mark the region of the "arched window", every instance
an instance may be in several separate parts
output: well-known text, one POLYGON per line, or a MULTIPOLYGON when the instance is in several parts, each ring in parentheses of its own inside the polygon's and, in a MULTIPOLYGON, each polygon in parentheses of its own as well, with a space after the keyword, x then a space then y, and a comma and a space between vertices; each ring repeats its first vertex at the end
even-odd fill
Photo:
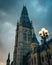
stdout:
POLYGON ((49 52, 48 55, 49 59, 51 59, 51 54, 49 52))
POLYGON ((45 57, 47 62, 48 59, 51 59, 51 54, 49 52, 47 57, 47 54, 45 57))
POLYGON ((42 62, 44 62, 44 57, 42 55, 42 62))
POLYGON ((36 57, 34 55, 34 64, 36 64, 36 57))
POLYGON ((33 57, 32 59, 32 65, 33 65, 33 57))
POLYGON ((27 41, 27 35, 24 31, 23 36, 24 41, 27 41))

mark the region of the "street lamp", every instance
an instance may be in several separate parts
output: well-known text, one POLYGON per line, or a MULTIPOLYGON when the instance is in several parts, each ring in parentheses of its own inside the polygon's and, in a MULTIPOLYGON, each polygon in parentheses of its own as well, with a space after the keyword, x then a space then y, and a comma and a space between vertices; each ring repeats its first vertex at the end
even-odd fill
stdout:
POLYGON ((49 46, 48 45, 46 41, 46 40, 49 36, 48 30, 47 30, 44 28, 43 28, 39 31, 39 35, 44 42, 45 47, 46 46, 45 50, 46 50, 47 61, 48 59, 47 63, 48 61, 48 65, 50 65, 49 57, 48 50, 47 50, 49 46))
POLYGON ((42 28, 39 32, 40 37, 43 39, 49 38, 48 37, 49 35, 48 30, 47 30, 44 28, 42 28))

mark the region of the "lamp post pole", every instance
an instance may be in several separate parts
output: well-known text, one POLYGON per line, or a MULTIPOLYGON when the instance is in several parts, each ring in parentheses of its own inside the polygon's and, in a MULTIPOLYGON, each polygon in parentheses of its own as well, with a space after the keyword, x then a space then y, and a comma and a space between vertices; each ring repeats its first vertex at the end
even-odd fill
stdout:
POLYGON ((48 30, 47 30, 44 28, 42 28, 39 32, 39 34, 41 38, 42 39, 45 46, 46 53, 47 59, 47 61, 48 65, 50 65, 50 63, 48 51, 48 47, 49 47, 46 41, 46 39, 47 39, 49 35, 48 30))

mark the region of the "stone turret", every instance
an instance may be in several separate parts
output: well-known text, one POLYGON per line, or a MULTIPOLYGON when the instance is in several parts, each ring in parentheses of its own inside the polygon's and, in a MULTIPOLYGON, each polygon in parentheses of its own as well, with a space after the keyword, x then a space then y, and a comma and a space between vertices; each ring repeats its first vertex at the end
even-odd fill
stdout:
POLYGON ((8 56, 6 65, 10 65, 10 54, 9 52, 8 56))

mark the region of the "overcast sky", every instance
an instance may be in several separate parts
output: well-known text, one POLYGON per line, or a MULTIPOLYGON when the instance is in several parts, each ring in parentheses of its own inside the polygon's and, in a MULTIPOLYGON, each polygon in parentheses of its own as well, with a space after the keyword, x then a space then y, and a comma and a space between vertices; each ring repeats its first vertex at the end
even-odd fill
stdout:
POLYGON ((13 51, 15 42, 15 38, 16 26, 18 20, 19 22, 21 12, 24 4, 27 8, 29 15, 30 20, 32 20, 34 29, 35 29, 36 34, 39 40, 38 34, 39 30, 43 27, 47 29, 48 29, 50 36, 52 36, 52 28, 51 30, 52 26, 52 0, 0 0, 0 65, 5 65, 7 57, 7 55, 10 51, 11 55, 11 61, 13 56, 13 51))

